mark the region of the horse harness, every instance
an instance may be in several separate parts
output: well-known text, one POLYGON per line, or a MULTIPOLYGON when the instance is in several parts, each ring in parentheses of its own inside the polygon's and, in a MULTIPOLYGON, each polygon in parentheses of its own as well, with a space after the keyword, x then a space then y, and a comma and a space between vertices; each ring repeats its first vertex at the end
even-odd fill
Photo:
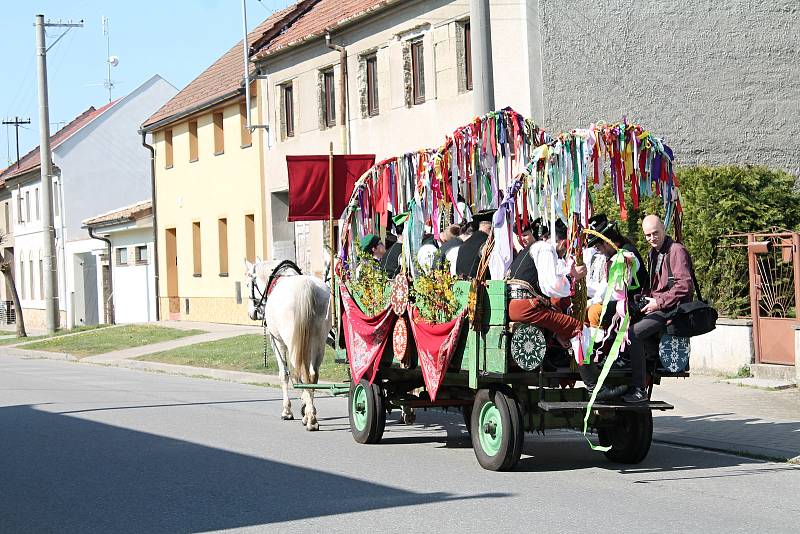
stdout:
POLYGON ((282 276, 286 276, 285 272, 292 271, 297 275, 302 275, 302 271, 296 263, 290 260, 284 260, 273 270, 268 279, 266 289, 263 293, 258 289, 254 278, 254 282, 251 285, 251 293, 250 297, 252 301, 258 300, 257 308, 265 307, 266 302, 269 295, 277 284, 277 283, 282 276), (259 294, 258 299, 256 296, 256 290, 259 294))

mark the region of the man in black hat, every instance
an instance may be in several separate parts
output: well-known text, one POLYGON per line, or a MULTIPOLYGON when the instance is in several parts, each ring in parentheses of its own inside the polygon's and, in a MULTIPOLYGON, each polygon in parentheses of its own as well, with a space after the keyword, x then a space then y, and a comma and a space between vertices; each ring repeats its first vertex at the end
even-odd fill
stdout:
POLYGON ((402 224, 395 224, 395 230, 396 240, 387 251, 381 260, 380 265, 386 272, 389 279, 393 278, 399 273, 401 268, 400 261, 403 245, 403 236, 402 236, 404 225, 402 224))
POLYGON ((495 210, 485 210, 474 214, 472 223, 477 224, 477 228, 474 232, 464 243, 459 246, 456 264, 456 275, 462 278, 474 278, 477 274, 478 265, 483 251, 483 248, 492 230, 492 220, 495 210))
MULTIPOLYGON (((605 214, 597 214, 588 221, 587 227, 605 237, 609 241, 589 233, 585 244, 587 248, 594 247, 605 260, 606 264, 605 268, 607 273, 609 261, 619 249, 633 254, 637 261, 635 280, 640 287, 630 288, 628 292, 629 303, 633 303, 648 282, 648 278, 644 263, 638 251, 631 241, 621 234, 618 230, 615 222, 609 220, 605 214)), ((611 300, 608 304, 605 317, 601 317, 602 309, 602 304, 592 304, 587 311, 590 326, 594 328, 609 328, 616 308, 616 301, 611 300)), ((580 374, 589 391, 593 390, 600 372, 597 364, 593 363, 579 367, 580 374)), ((624 393, 628 386, 621 386, 610 388, 604 386, 598 394, 598 400, 606 400, 617 397, 624 393)), ((603 295, 599 295, 600 303, 603 299, 603 295)), ((604 290, 604 285, 599 289, 604 290)))

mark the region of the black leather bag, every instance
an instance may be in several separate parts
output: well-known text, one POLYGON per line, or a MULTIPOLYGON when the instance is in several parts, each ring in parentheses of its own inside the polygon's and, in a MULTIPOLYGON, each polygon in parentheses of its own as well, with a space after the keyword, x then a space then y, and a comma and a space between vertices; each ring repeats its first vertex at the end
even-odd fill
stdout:
MULTIPOLYGON (((705 334, 715 329, 718 316, 717 310, 710 306, 706 301, 702 299, 701 290, 696 278, 693 266, 690 266, 692 279, 697 296, 697 300, 679 305, 674 311, 669 314, 666 330, 667 334, 680 337, 691 337, 705 334)), ((668 262, 667 266, 670 282, 674 279, 668 262)))

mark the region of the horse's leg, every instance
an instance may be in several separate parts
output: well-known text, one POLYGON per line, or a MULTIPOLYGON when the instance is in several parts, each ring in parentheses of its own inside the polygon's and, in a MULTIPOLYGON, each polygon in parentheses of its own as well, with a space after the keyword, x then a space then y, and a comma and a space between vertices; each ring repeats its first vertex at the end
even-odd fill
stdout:
MULTIPOLYGON (((315 390, 304 390, 305 401, 304 423, 308 431, 315 431, 319 429, 319 426, 316 415, 316 409, 314 403, 314 396, 315 390)), ((309 383, 314 384, 318 383, 318 372, 319 364, 316 357, 317 352, 323 352, 324 348, 317 346, 312 353, 313 357, 309 363, 309 383)))
POLYGON ((283 404, 281 416, 282 420, 294 420, 288 393, 289 381, 289 374, 287 369, 287 365, 285 361, 285 355, 287 350, 285 344, 281 343, 270 334, 271 343, 276 356, 276 360, 278 364, 280 378, 283 398, 283 404))

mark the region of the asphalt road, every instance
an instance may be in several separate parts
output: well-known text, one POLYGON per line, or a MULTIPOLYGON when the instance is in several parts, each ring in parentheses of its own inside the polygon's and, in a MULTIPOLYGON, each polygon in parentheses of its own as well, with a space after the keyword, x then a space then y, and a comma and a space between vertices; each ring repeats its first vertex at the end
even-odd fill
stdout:
POLYGON ((631 532, 796 532, 800 519, 800 468, 699 450, 655 444, 645 462, 633 467, 610 464, 601 453, 592 452, 580 436, 564 432, 528 436, 522 460, 514 473, 491 473, 479 468, 459 416, 430 411, 419 414, 417 426, 405 427, 392 414, 381 445, 358 445, 351 438, 344 399, 321 398, 318 405, 321 431, 309 434, 298 421, 280 421, 280 390, 74 363, 0 356, 0 532, 196 532, 227 529, 286 532, 380 531, 385 532, 631 532))

